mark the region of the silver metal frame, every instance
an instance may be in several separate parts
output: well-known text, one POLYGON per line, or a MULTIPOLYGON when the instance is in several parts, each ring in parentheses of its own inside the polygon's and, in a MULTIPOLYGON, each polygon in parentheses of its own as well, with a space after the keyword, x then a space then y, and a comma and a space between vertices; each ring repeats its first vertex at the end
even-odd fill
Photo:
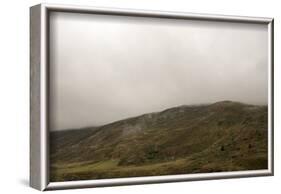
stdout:
POLYGON ((273 144, 274 104, 274 90, 273 82, 274 78, 273 61, 274 54, 273 37, 274 22, 273 18, 266 18, 248 17, 200 14, 151 11, 122 9, 104 8, 64 5, 44 4, 40 4, 30 8, 30 101, 30 127, 30 186, 39 190, 48 190, 93 187, 122 185, 141 184, 171 182, 198 180, 247 177, 268 176, 272 176, 274 171, 273 165, 274 157, 273 144), (251 23, 268 24, 268 30, 268 106, 269 110, 268 129, 268 170, 255 170, 228 172, 212 173, 206 173, 179 175, 158 176, 129 178, 123 178, 81 181, 53 182, 49 182, 49 155, 48 140, 49 136, 48 129, 48 96, 49 86, 48 82, 49 76, 48 72, 49 68, 49 55, 48 51, 49 45, 49 13, 52 11, 84 13, 111 15, 134 16, 140 17, 159 18, 182 19, 186 20, 223 21, 228 22, 251 23))

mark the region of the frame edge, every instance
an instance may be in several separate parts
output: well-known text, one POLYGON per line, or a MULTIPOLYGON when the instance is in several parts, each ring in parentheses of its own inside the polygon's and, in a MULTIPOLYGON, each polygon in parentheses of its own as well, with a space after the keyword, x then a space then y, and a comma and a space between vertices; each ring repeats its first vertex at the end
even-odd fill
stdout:
POLYGON ((41 85, 41 49, 41 30, 42 32, 41 25, 42 21, 41 20, 41 4, 40 4, 30 7, 30 167, 29 184, 32 188, 43 191, 45 187, 42 183, 42 168, 41 164, 42 162, 41 151, 42 147, 41 136, 41 102, 41 85))
POLYGON ((234 15, 215 14, 201 13, 184 12, 172 11, 148 10, 140 9, 124 8, 102 7, 77 5, 63 4, 44 3, 41 5, 50 11, 68 12, 77 13, 91 13, 95 12, 96 14, 109 15, 133 16, 142 17, 162 18, 177 19, 181 19, 200 20, 209 21, 232 22, 248 23, 267 24, 269 23, 274 19, 270 17, 240 16, 234 15))
POLYGON ((270 91, 271 99, 271 127, 271 148, 270 153, 271 151, 271 162, 270 166, 271 166, 270 170, 271 176, 274 176, 274 136, 274 18, 270 18, 270 21, 268 22, 269 34, 268 33, 269 39, 269 66, 271 67, 271 71, 270 73, 271 77, 270 81, 271 93, 270 91))

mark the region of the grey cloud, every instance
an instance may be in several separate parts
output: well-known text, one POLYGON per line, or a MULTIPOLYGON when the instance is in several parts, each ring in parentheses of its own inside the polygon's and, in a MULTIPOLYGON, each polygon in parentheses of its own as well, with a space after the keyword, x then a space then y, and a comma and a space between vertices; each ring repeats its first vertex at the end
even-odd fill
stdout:
POLYGON ((256 24, 177 20, 134 17, 117 17, 96 15, 65 13, 51 13, 50 61, 51 67, 51 74, 50 117, 52 130, 100 125, 125 118, 151 112, 160 111, 170 107, 188 104, 210 103, 222 100, 231 100, 254 104, 267 104, 267 57, 268 34, 266 25, 256 24))

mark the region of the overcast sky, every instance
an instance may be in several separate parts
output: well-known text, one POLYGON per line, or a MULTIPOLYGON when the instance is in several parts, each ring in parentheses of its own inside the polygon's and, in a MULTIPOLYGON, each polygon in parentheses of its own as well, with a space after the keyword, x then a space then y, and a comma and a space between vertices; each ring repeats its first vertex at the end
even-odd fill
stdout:
POLYGON ((146 113, 160 111, 174 106, 194 104, 209 103, 225 100, 231 100, 254 104, 267 104, 267 78, 268 40, 267 24, 248 24, 234 23, 143 18, 139 17, 109 16, 56 12, 51 14, 50 57, 51 72, 50 121, 51 130, 56 130, 101 125, 122 119, 146 113))

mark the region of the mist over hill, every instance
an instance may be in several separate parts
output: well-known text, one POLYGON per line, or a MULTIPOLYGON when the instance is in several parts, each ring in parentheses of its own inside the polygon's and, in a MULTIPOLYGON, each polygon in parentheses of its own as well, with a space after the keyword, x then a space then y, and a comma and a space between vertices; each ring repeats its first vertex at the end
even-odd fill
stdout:
POLYGON ((145 114, 111 123, 105 125, 72 130, 54 131, 50 133, 50 143, 51 181, 63 181, 110 178, 180 174, 212 172, 246 170, 267 169, 267 154, 268 110, 267 106, 250 105, 231 101, 223 101, 205 105, 190 105, 175 107, 159 112, 145 114))

